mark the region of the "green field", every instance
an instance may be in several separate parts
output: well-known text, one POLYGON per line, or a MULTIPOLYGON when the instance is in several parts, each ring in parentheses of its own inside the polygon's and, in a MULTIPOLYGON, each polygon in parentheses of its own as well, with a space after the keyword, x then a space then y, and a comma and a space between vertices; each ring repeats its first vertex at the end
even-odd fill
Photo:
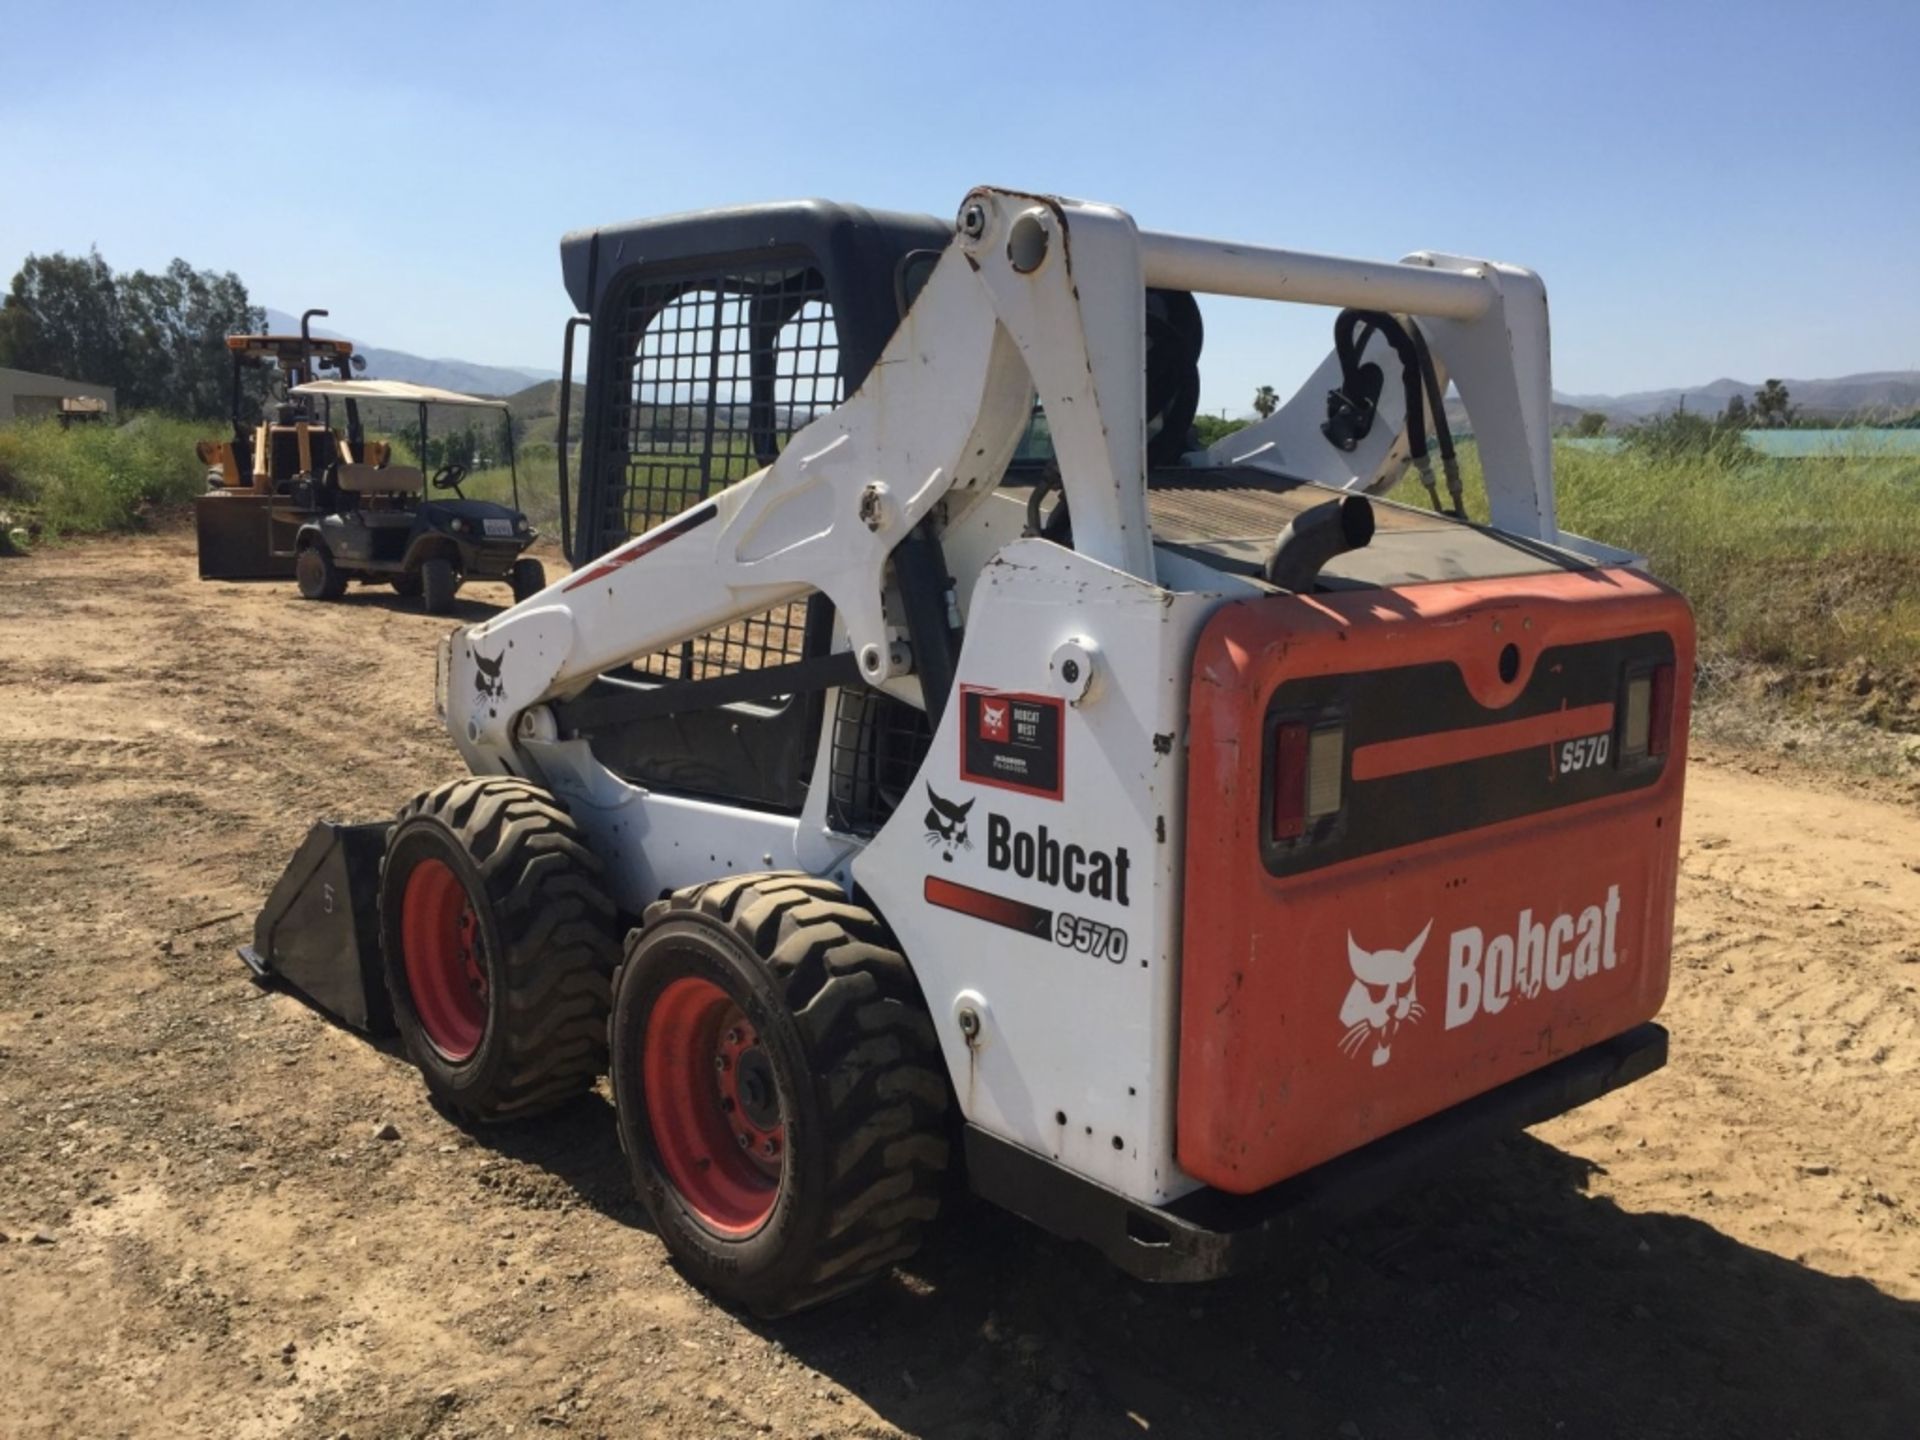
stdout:
MULTIPOLYGON (((1799 672, 1866 666, 1920 680, 1920 456, 1892 454, 1791 458, 1740 457, 1727 461, 1584 452, 1556 446, 1556 487, 1561 528, 1645 554, 1654 573, 1686 594, 1696 610, 1705 663, 1730 660, 1799 672)), ((1479 481, 1475 456, 1469 483, 1479 481)))

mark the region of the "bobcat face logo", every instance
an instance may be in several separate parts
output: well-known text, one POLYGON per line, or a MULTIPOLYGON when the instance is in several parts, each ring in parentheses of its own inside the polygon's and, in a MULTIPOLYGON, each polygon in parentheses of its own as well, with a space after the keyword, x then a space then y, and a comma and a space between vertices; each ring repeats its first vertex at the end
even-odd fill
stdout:
POLYGON ((991 741, 1004 743, 1010 738, 1009 711, 1008 703, 1003 700, 996 702, 990 699, 982 699, 980 714, 980 727, 982 738, 991 741))
POLYGON ((505 695, 505 686, 500 674, 505 655, 489 660, 476 649, 472 651, 475 663, 474 685, 477 697, 488 704, 490 715, 497 714, 497 704, 505 695))
POLYGON ((976 801, 971 799, 963 804, 957 804, 938 795, 929 784, 926 788, 931 803, 925 817, 927 843, 940 850, 943 861, 951 862, 957 849, 972 849, 967 816, 976 801))
POLYGON ((1372 1043, 1371 1063, 1375 1068, 1389 1063, 1392 1042, 1400 1026, 1417 1023, 1425 1012, 1416 995, 1415 963, 1431 931, 1432 921, 1403 949, 1364 950, 1348 934, 1349 961, 1354 977, 1338 1016, 1345 1029, 1338 1046, 1350 1058, 1372 1043))

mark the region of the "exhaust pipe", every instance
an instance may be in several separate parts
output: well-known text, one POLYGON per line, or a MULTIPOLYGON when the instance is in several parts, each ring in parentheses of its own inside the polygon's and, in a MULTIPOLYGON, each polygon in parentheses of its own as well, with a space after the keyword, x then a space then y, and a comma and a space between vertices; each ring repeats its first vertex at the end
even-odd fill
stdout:
POLYGON ((1376 530, 1373 508, 1364 496, 1350 495, 1315 506, 1296 516, 1281 533, 1264 569, 1265 579, 1274 586, 1297 593, 1309 591, 1316 576, 1336 556, 1368 546, 1376 530))

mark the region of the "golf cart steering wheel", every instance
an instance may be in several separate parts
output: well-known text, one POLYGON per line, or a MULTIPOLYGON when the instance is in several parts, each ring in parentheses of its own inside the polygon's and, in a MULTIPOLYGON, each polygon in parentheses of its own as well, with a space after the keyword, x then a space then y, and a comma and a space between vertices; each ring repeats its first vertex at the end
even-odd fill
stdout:
POLYGON ((458 490, 460 483, 467 475, 466 467, 456 464, 449 464, 441 467, 434 475, 431 482, 434 488, 440 490, 458 490))

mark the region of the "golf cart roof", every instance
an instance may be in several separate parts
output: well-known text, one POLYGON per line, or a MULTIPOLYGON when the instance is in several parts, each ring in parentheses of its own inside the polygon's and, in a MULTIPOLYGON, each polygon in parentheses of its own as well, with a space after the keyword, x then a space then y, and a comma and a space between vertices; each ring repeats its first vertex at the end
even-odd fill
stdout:
POLYGON ((394 380, 321 379, 289 387, 289 394, 327 396, 345 399, 423 404, 436 404, 507 409, 507 400, 484 398, 435 387, 394 380))

